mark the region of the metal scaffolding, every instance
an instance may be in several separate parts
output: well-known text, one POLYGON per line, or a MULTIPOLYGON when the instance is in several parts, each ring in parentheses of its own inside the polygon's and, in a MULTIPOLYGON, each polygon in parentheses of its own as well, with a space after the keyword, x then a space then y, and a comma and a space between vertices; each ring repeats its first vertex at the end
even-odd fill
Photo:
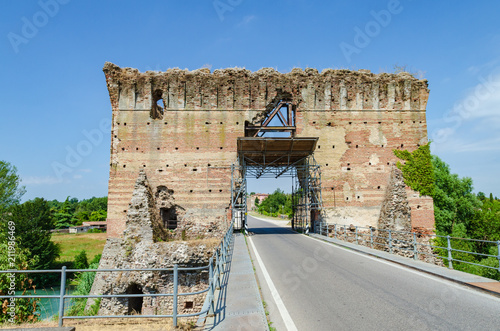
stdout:
POLYGON ((232 181, 231 185, 232 189, 231 198, 232 204, 232 218, 236 229, 246 229, 247 221, 247 201, 246 203, 247 191, 246 180, 248 176, 256 178, 265 178, 292 177, 292 208, 294 212, 292 220, 292 228, 302 232, 313 231, 317 228, 323 219, 321 185, 321 170, 319 164, 315 161, 314 156, 310 154, 290 163, 271 162, 267 164, 259 163, 240 155, 236 164, 232 164, 232 181))

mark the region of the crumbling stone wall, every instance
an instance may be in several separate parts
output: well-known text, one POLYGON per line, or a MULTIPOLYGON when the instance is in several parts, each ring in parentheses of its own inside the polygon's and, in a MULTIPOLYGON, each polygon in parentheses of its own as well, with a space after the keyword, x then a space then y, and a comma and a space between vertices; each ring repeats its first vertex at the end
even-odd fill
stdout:
MULTIPOLYGON (((296 136, 319 137, 315 157, 321 166, 322 178, 322 196, 328 221, 376 227, 389 181, 392 166, 397 160, 392 151, 396 149, 414 150, 428 141, 425 111, 429 92, 427 80, 419 80, 407 73, 391 74, 373 74, 366 70, 355 71, 326 69, 320 73, 315 69, 294 69, 285 75, 267 67, 255 72, 238 68, 216 70, 202 69, 191 71, 171 68, 165 72, 144 72, 107 63, 104 67, 113 113, 108 216, 108 237, 121 237, 125 228, 125 221, 137 171, 142 168, 147 172, 154 193, 160 185, 170 189, 179 211, 179 219, 185 215, 193 215, 199 210, 212 210, 214 215, 228 214, 230 199, 230 165, 236 161, 236 139, 245 135, 245 123, 258 124, 269 110, 273 100, 284 98, 291 101, 296 112, 296 136)), ((433 229, 432 199, 412 195, 408 198, 412 212, 412 226, 433 229)), ((217 216, 203 219, 199 224, 217 223, 217 216)))
MULTIPOLYGON (((104 269, 121 269, 172 268, 176 263, 181 267, 190 267, 207 266, 216 246, 220 243, 219 238, 212 238, 201 240, 172 241, 173 239, 158 219, 156 203, 145 172, 141 170, 135 184, 127 214, 126 225, 123 238, 108 238, 104 249, 99 268, 104 269)), ((172 271, 158 272, 129 272, 98 272, 91 291, 94 294, 132 294, 173 293, 173 275, 172 271)), ((208 288, 208 270, 203 271, 179 271, 179 293, 196 292, 208 288)), ((173 301, 172 297, 147 297, 141 300, 137 313, 148 314, 172 314, 173 301)), ((131 314, 134 306, 133 299, 129 298, 101 299, 99 314, 108 315, 124 315, 131 314)), ((179 297, 178 311, 182 313, 193 313, 201 310, 205 298, 205 294, 179 297)), ((95 301, 89 300, 87 308, 95 301)), ((213 231, 218 232, 222 230, 218 228, 213 231)))

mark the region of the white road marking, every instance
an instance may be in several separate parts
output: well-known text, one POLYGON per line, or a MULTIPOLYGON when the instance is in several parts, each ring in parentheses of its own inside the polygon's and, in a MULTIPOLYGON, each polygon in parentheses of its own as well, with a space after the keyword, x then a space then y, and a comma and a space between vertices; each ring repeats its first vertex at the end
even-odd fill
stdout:
MULTIPOLYGON (((394 262, 384 260, 381 258, 371 256, 364 253, 359 252, 339 246, 334 243, 329 242, 309 236, 304 235, 304 237, 314 240, 330 247, 338 249, 372 260, 385 264, 394 268, 418 275, 422 277, 465 291, 485 298, 493 299, 495 301, 499 301, 498 297, 495 297, 489 294, 478 291, 461 284, 429 274, 404 266, 398 264, 394 262)), ((251 216, 265 222, 272 223, 265 219, 259 218, 251 216)), ((286 229, 293 233, 297 233, 290 229, 286 229)))
POLYGON ((265 266, 253 242, 252 238, 249 235, 247 238, 251 245, 255 255, 257 261, 262 271, 263 275, 270 290, 274 300, 278 308, 286 327, 290 331, 296 331, 298 330, 295 325, 279 294, 265 266))

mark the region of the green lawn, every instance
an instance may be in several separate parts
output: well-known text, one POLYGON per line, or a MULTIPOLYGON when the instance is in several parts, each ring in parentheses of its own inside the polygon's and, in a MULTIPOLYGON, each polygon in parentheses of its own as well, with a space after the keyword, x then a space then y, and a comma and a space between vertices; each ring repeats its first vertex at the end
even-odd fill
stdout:
POLYGON ((89 261, 91 261, 95 255, 102 253, 106 240, 106 233, 83 233, 79 234, 52 234, 52 241, 61 245, 61 257, 56 261, 62 262, 69 261, 73 261, 75 256, 82 250, 85 250, 89 261))

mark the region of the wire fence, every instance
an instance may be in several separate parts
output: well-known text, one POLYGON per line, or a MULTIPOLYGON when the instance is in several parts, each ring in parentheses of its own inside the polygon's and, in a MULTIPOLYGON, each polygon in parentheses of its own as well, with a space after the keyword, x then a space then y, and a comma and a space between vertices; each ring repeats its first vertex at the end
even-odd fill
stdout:
POLYGON ((318 234, 369 247, 373 249, 383 250, 395 254, 440 265, 446 261, 450 269, 454 268, 463 271, 477 273, 470 268, 464 267, 464 265, 474 266, 491 270, 488 272, 479 272, 483 276, 500 280, 500 241, 491 241, 438 235, 430 233, 424 233, 394 230, 390 229, 380 229, 372 227, 364 227, 342 224, 329 224, 324 222, 319 225, 318 234), (479 259, 485 263, 477 263, 479 259), (475 247, 481 248, 473 251, 475 247))
POLYGON ((67 269, 65 265, 61 269, 47 270, 0 270, 0 273, 8 273, 15 274, 22 273, 26 274, 45 273, 60 273, 60 291, 59 295, 7 295, 0 296, 0 299, 29 299, 44 298, 59 299, 58 314, 58 325, 62 328, 64 319, 85 319, 108 318, 173 318, 173 326, 177 328, 178 318, 192 317, 206 314, 213 315, 216 303, 214 294, 216 289, 220 289, 222 276, 223 278, 226 263, 230 254, 230 247, 233 240, 233 224, 231 224, 213 255, 209 260, 208 265, 200 267, 180 267, 176 264, 170 268, 118 269, 67 269), (112 294, 88 295, 72 295, 66 294, 67 280, 68 273, 83 273, 86 272, 108 273, 117 272, 171 272, 173 275, 173 293, 112 294), (64 302, 68 299, 113 298, 143 298, 146 297, 173 297, 172 313, 161 315, 103 315, 81 316, 65 316, 66 307, 64 302), (179 293, 179 272, 196 271, 202 272, 204 270, 208 270, 208 285, 206 289, 200 291, 194 292, 179 293), (199 312, 188 314, 178 314, 178 302, 180 296, 197 295, 208 292, 206 303, 203 308, 199 312))

